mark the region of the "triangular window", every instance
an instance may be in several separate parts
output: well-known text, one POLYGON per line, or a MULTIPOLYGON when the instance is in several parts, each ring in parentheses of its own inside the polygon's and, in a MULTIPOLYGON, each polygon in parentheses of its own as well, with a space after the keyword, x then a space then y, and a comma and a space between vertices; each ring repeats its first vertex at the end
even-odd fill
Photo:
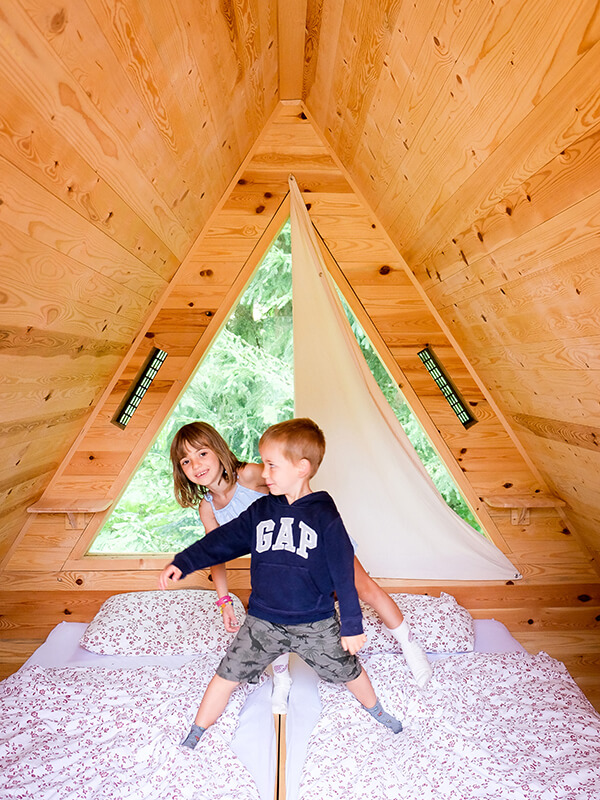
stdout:
MULTIPOLYGON (((178 428, 191 421, 202 420, 212 424, 223 436, 237 456, 244 460, 258 460, 257 442, 262 432, 271 424, 293 416, 293 359, 290 225, 288 221, 274 242, 221 332, 212 345, 184 394, 133 477, 115 509, 90 547, 89 554, 167 553, 177 551, 195 541, 203 532, 196 510, 179 508, 174 498, 169 455, 170 442, 178 428)), ((349 308, 344 307, 371 370, 441 494, 453 509, 476 529, 480 528, 452 478, 349 308)))

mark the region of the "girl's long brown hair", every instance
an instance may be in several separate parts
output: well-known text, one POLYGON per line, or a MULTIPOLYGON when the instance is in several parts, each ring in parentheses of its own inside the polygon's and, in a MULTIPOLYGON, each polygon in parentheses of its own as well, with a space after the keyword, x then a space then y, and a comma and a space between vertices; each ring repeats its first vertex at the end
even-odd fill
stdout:
POLYGON ((223 469, 221 479, 231 486, 236 482, 239 469, 247 463, 239 461, 220 434, 209 424, 200 421, 187 424, 180 428, 173 439, 170 450, 170 455, 173 471, 175 500, 183 507, 197 507, 208 491, 206 487, 193 483, 186 477, 180 464, 181 459, 186 456, 186 446, 199 449, 205 447, 213 451, 219 460, 223 469))

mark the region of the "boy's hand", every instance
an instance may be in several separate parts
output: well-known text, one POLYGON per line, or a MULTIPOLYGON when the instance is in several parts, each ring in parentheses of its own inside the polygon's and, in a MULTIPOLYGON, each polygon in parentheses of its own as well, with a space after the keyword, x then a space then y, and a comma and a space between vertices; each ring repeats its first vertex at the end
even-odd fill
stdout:
POLYGON ((231 604, 228 603, 223 606, 223 622, 225 627, 228 632, 235 633, 240 629, 240 625, 236 617, 231 604))
POLYGON ((352 655, 356 654, 364 645, 366 643, 367 637, 363 632, 363 634, 351 636, 341 636, 341 642, 343 649, 352 655))
POLYGON ((161 590, 166 590, 168 587, 168 580, 178 581, 182 575, 182 571, 173 564, 168 564, 162 571, 159 577, 158 585, 161 590))

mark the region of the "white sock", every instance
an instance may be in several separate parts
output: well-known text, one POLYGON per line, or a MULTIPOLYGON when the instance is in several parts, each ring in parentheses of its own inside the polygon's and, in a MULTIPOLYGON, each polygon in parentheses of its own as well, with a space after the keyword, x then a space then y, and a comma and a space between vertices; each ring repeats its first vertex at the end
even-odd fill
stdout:
POLYGON ((289 654, 287 653, 280 656, 272 663, 273 673, 272 706, 272 712, 275 714, 287 714, 287 701, 292 682, 289 672, 289 654))
POLYGON ((430 678, 432 673, 432 668, 425 653, 416 640, 406 620, 403 620, 402 624, 394 629, 389 629, 391 633, 400 644, 407 663, 412 672, 419 687, 422 688, 426 685, 430 678))

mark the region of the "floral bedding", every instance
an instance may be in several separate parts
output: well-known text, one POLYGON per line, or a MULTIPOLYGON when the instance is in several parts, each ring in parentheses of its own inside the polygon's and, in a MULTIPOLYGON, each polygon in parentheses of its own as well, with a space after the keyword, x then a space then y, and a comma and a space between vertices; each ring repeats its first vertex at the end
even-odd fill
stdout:
MULTIPOLYGON (((183 589, 183 590, 130 592, 111 596, 106 600, 89 625, 79 643, 85 650, 104 655, 139 656, 196 654, 203 653, 223 656, 235 635, 227 632, 221 620, 221 614, 215 603, 217 592, 208 590, 183 589)), ((231 593, 234 611, 240 625, 245 617, 245 610, 239 598, 231 593)))
POLYGON ((543 652, 535 656, 523 653, 493 654, 472 653, 452 656, 435 663, 433 677, 425 690, 419 690, 410 676, 404 660, 394 655, 375 655, 362 659, 377 693, 386 708, 404 721, 405 730, 396 736, 366 714, 349 692, 340 686, 318 682, 323 711, 311 736, 297 800, 458 800, 481 798, 488 800, 587 800, 600 797, 600 718, 562 665, 543 652))
POLYGON ((194 751, 178 746, 193 719, 202 695, 220 660, 216 655, 201 655, 192 662, 176 669, 159 666, 144 666, 136 669, 27 667, 0 683, 0 797, 4 800, 31 798, 38 800, 125 800, 260 800, 256 784, 230 747, 242 705, 252 688, 247 685, 237 688, 225 712, 204 736, 194 751))
MULTIPOLYGON (((426 652, 435 653, 457 653, 473 651, 475 638, 474 621, 469 611, 460 605, 452 595, 442 592, 439 596, 399 593, 391 593, 391 597, 400 608, 417 641, 426 652)), ((401 649, 398 642, 386 628, 374 610, 369 606, 361 602, 364 631, 367 635, 367 642, 361 651, 362 655, 381 653, 399 653, 401 649)))

